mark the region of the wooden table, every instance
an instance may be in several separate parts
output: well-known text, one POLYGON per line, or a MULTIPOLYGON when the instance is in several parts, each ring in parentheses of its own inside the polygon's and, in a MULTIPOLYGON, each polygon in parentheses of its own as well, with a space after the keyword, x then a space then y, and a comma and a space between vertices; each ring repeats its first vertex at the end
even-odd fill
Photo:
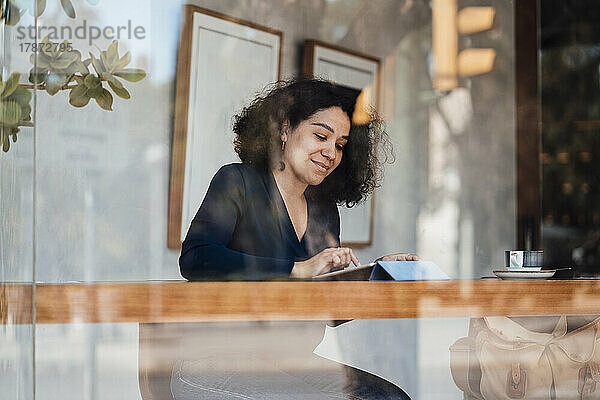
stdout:
MULTIPOLYGON (((409 282, 168 282, 69 284, 37 284, 35 288, 35 319, 38 324, 146 322, 180 322, 260 320, 307 320, 468 317, 490 315, 522 316, 529 315, 581 315, 600 314, 600 280, 544 281, 484 281, 409 282)), ((0 284, 0 322, 5 323, 31 323, 33 316, 32 307, 33 285, 19 284, 0 284)))

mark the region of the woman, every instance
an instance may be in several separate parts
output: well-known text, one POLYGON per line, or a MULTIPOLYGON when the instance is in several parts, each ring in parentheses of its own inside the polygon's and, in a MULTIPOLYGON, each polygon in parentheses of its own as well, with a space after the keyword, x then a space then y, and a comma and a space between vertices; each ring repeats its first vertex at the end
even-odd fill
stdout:
MULTIPOLYGON (((233 128, 236 135, 234 147, 242 162, 224 166, 214 176, 203 202, 191 225, 183 245, 180 260, 181 274, 188 279, 235 278, 260 279, 283 275, 298 278, 309 278, 332 269, 360 263, 352 249, 340 247, 340 220, 336 204, 354 205, 363 200, 377 186, 382 159, 376 149, 385 156, 389 146, 379 120, 373 117, 367 125, 352 123, 357 92, 325 81, 300 79, 286 82, 257 98, 236 117, 233 128)), ((342 395, 357 399, 409 398, 400 388, 380 378, 347 366, 345 380, 338 376, 313 382, 316 388, 325 385, 322 393, 338 399, 342 395), (335 382, 346 382, 343 388, 334 391, 335 382)), ((181 399, 180 393, 192 393, 191 398, 198 398, 196 390, 176 379, 171 382, 171 390, 181 399)), ((379 258, 383 260, 417 260, 416 256, 403 253, 379 258)), ((262 382, 253 385, 266 393, 273 388, 262 382)))
MULTIPOLYGON (((223 166, 214 177, 202 204, 191 225, 183 245, 180 260, 181 274, 188 279, 232 278, 259 279, 284 275, 296 278, 307 278, 359 262, 352 249, 340 246, 340 222, 336 204, 354 205, 364 199, 377 185, 382 161, 377 151, 387 154, 389 143, 379 120, 373 118, 363 126, 352 122, 357 92, 322 80, 299 79, 286 82, 257 98, 236 117, 233 128, 235 135, 234 147, 242 162, 223 166)), ((387 260, 414 260, 416 256, 405 254, 394 254, 380 258, 387 260)))

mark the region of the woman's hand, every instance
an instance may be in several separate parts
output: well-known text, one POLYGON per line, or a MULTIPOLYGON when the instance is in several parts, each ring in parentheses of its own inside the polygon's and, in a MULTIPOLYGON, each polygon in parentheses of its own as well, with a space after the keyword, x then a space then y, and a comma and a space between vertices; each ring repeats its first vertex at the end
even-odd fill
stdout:
POLYGON ((392 254, 381 257, 374 261, 420 261, 420 259, 417 255, 408 253, 395 253, 397 254, 392 254))
POLYGON ((309 259, 305 261, 295 263, 290 275, 293 278, 310 278, 314 276, 326 273, 335 268, 346 268, 351 262, 358 266, 359 266, 359 261, 351 248, 339 248, 327 248, 309 259))

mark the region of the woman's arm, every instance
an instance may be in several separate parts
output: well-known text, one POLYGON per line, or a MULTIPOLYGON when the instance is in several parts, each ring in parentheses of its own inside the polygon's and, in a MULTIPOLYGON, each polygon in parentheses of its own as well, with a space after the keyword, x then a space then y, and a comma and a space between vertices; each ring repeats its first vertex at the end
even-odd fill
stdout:
POLYGON ((236 165, 229 165, 221 168, 213 178, 202 204, 192 222, 182 246, 182 251, 179 260, 181 275, 188 280, 219 278, 236 275, 245 279, 260 279, 280 275, 288 276, 293 266, 294 260, 279 259, 266 257, 259 257, 228 249, 227 245, 230 241, 237 222, 244 210, 245 194, 243 179, 236 165))

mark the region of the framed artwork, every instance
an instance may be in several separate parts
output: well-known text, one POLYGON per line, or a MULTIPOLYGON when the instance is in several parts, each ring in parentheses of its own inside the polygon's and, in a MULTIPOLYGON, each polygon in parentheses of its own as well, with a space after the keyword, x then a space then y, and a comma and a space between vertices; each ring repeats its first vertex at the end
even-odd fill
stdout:
POLYGON ((283 37, 282 32, 190 5, 185 5, 183 23, 178 55, 174 128, 171 159, 171 171, 169 201, 168 234, 167 244, 169 248, 179 248, 193 218, 205 195, 212 177, 223 164, 240 161, 233 149, 232 117, 260 91, 267 85, 278 80, 280 76, 281 49, 283 37))
MULTIPOLYGON (((360 98, 366 105, 376 109, 379 93, 379 76, 380 60, 376 58, 338 47, 330 45, 318 41, 310 40, 304 43, 303 73, 308 76, 326 79, 342 86, 356 90, 357 96, 361 94, 360 98)), ((374 195, 371 195, 366 201, 352 208, 339 206, 341 222, 341 242, 345 245, 357 246, 371 244, 372 240, 374 205, 374 195)))

